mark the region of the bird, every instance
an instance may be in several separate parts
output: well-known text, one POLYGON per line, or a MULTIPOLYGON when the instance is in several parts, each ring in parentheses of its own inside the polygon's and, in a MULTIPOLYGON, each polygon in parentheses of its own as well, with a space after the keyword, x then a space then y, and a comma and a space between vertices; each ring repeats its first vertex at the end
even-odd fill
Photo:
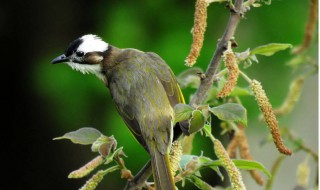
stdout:
POLYGON ((154 183, 157 190, 175 190, 175 187, 172 174, 170 170, 169 154, 173 138, 177 138, 181 133, 180 129, 174 129, 174 105, 185 102, 183 95, 173 72, 169 66, 160 56, 153 52, 145 52, 132 48, 119 48, 108 43, 103 40, 99 36, 91 34, 86 34, 71 42, 65 52, 51 61, 52 64, 65 63, 75 70, 85 74, 93 74, 97 76, 109 90, 118 112, 129 129, 137 141, 143 146, 150 156, 154 183))

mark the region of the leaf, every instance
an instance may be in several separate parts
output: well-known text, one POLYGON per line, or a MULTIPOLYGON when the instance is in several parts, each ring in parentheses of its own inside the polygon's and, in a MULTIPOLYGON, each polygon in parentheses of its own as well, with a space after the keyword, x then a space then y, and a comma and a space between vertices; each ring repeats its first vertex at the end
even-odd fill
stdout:
POLYGON ((252 91, 248 88, 244 88, 236 86, 235 86, 233 90, 230 95, 231 96, 250 96, 252 95, 252 91))
POLYGON ((225 103, 227 104, 222 104, 222 105, 210 108, 209 111, 215 115, 221 120, 228 121, 234 121, 239 122, 245 125, 247 125, 247 112, 245 108, 242 105, 234 103, 225 103))
POLYGON ((244 69, 245 69, 249 68, 252 64, 252 61, 250 59, 246 59, 244 62, 244 69))
POLYGON ((259 63, 258 59, 257 59, 256 55, 253 55, 249 56, 249 59, 257 63, 259 63))
POLYGON ((186 165, 193 159, 198 159, 198 156, 192 155, 182 155, 181 158, 180 163, 180 167, 185 170, 186 169, 186 165))
POLYGON ((207 164, 213 162, 213 160, 207 157, 205 157, 201 156, 199 159, 201 167, 208 167, 215 171, 219 176, 222 179, 220 180, 224 180, 224 177, 219 168, 219 166, 222 166, 220 165, 213 165, 207 164))
MULTIPOLYGON (((207 124, 205 124, 204 128, 210 135, 212 130, 212 129, 211 125, 207 124)), ((207 134, 206 132, 206 136, 209 136, 207 134)))
POLYGON ((263 172, 265 174, 270 178, 272 177, 271 173, 259 162, 251 160, 246 160, 234 159, 236 160, 232 160, 236 166, 237 167, 240 169, 249 170, 259 170, 263 172))
MULTIPOLYGON (((268 170, 259 162, 251 160, 233 159, 232 160, 233 162, 237 168, 247 170, 259 170, 266 174, 270 179, 272 176, 268 170)), ((213 167, 222 166, 222 164, 220 160, 211 160, 210 158, 206 157, 200 157, 199 159, 201 167, 208 167, 212 168, 213 167)))
POLYGON ((180 166, 184 171, 188 170, 192 170, 192 172, 196 172, 202 168, 204 167, 208 167, 212 169, 217 172, 217 173, 220 177, 222 181, 224 178, 218 167, 220 165, 213 166, 215 165, 209 165, 206 163, 211 163, 212 161, 211 159, 206 157, 193 155, 182 155, 181 158, 180 162, 180 166), (191 168, 193 169, 190 169, 191 168))
POLYGON ((192 183, 197 187, 202 190, 215 190, 215 188, 214 188, 204 181, 195 175, 189 175, 191 176, 187 176, 186 179, 190 181, 192 183))
POLYGON ((201 68, 193 67, 195 68, 191 68, 184 71, 177 76, 177 80, 180 85, 181 88, 191 87, 192 88, 199 88, 197 87, 201 84, 200 83, 199 73, 203 73, 203 72, 201 68))
POLYGON ((54 140, 68 139, 72 141, 72 142, 76 144, 87 145, 94 143, 102 134, 101 132, 93 128, 85 127, 86 128, 82 128, 75 131, 64 134, 62 137, 58 137, 53 139, 54 140))
POLYGON ((191 134, 196 132, 200 130, 204 127, 205 122, 205 118, 201 111, 199 110, 195 110, 192 112, 192 116, 190 120, 189 121, 189 133, 191 134))
POLYGON ((288 48, 292 48, 292 45, 290 44, 273 43, 272 43, 264 45, 254 48, 255 49, 251 50, 250 55, 259 54, 259 55, 270 56, 279 51, 280 51, 284 50, 288 48))
POLYGON ((105 136, 101 136, 92 144, 91 149, 94 152, 99 152, 101 156, 105 157, 109 155, 111 151, 114 151, 117 146, 117 142, 115 138, 113 136, 109 137, 105 136))
POLYGON ((105 158, 105 162, 104 164, 106 165, 110 163, 114 160, 115 156, 117 158, 119 158, 119 156, 126 156, 124 152, 123 151, 123 147, 119 147, 119 148, 112 152, 112 154, 110 154, 105 158))
POLYGON ((178 104, 174 107, 175 119, 174 123, 180 122, 181 121, 185 121, 190 119, 192 115, 192 113, 194 109, 190 106, 186 104, 178 104))

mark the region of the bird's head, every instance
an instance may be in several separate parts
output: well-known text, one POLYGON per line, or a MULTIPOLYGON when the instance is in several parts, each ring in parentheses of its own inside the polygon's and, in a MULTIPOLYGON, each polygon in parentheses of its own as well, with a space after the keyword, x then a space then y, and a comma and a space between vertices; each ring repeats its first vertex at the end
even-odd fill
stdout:
POLYGON ((65 63, 69 65, 73 69, 79 71, 84 74, 90 73, 94 74, 102 80, 106 80, 105 79, 102 73, 102 63, 105 54, 109 48, 109 45, 96 35, 89 34, 81 37, 77 39, 70 43, 64 54, 61 55, 52 60, 52 64, 61 63, 65 63))

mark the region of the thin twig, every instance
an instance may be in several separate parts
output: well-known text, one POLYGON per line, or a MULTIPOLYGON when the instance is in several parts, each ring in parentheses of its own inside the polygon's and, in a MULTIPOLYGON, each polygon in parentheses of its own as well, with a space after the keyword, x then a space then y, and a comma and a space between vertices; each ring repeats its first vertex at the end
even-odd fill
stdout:
POLYGON ((234 10, 231 11, 231 15, 225 31, 221 39, 218 44, 216 51, 215 51, 208 67, 205 74, 206 77, 202 80, 198 89, 193 97, 190 102, 190 106, 196 107, 203 102, 206 98, 207 93, 212 85, 213 84, 213 80, 219 66, 220 62, 223 52, 226 48, 228 42, 234 34, 238 24, 241 18, 241 11, 243 0, 236 0, 234 10))
POLYGON ((283 160, 286 158, 284 155, 280 155, 274 163, 272 167, 271 172, 272 178, 270 178, 267 182, 265 189, 266 190, 271 190, 272 188, 275 177, 274 177, 277 173, 283 160))

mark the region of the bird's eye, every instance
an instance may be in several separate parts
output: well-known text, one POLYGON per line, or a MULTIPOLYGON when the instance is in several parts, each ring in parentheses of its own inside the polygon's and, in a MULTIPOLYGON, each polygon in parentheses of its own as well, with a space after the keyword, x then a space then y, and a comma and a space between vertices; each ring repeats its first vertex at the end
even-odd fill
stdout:
POLYGON ((76 54, 78 57, 82 57, 84 54, 84 52, 82 51, 77 51, 76 54))

